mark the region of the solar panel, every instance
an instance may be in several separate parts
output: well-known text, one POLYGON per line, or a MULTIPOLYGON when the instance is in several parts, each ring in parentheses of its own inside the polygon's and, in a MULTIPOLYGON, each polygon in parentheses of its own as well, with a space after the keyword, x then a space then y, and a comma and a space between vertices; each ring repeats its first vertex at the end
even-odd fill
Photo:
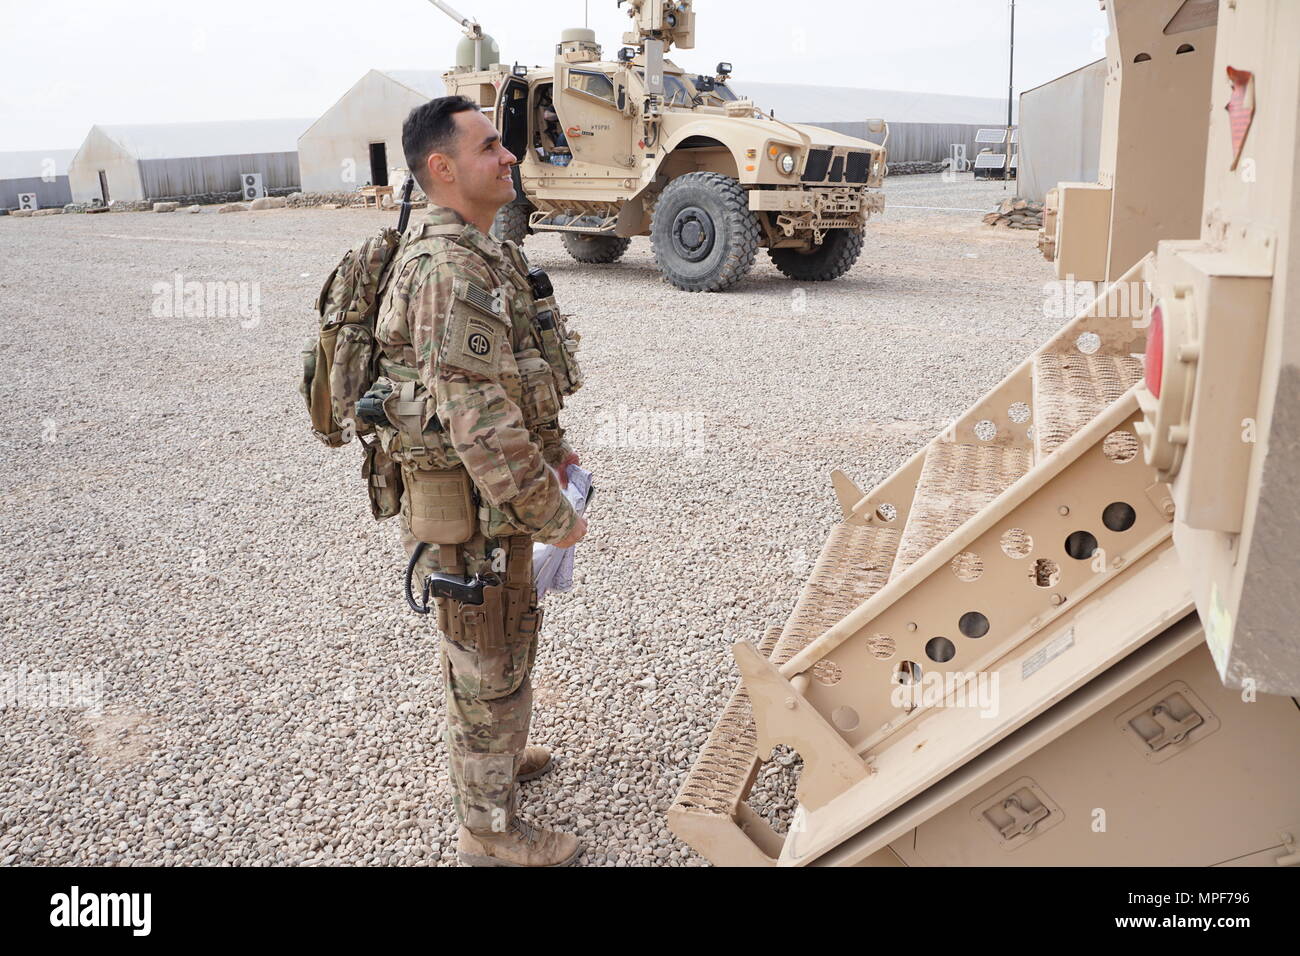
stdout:
POLYGON ((1007 158, 1006 154, 988 153, 982 153, 976 156, 975 165, 975 169, 1000 169, 1005 168, 1007 158))
POLYGON ((1011 132, 1010 142, 1014 144, 1014 143, 1018 143, 1018 135, 1019 131, 1018 128, 1013 128, 1011 132))
POLYGON ((988 144, 1003 143, 1006 138, 1006 129, 978 129, 976 135, 975 142, 988 144))
POLYGON ((1010 169, 1018 169, 1018 153, 1012 155, 1009 166, 1010 169))

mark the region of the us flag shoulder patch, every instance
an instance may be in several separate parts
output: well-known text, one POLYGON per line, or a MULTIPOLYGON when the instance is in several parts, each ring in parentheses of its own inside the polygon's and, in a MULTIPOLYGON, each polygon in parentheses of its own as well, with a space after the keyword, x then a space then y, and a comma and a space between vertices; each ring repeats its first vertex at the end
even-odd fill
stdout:
POLYGON ((475 309, 493 317, 502 317, 504 314, 505 290, 491 291, 469 279, 458 279, 456 292, 457 296, 475 309))

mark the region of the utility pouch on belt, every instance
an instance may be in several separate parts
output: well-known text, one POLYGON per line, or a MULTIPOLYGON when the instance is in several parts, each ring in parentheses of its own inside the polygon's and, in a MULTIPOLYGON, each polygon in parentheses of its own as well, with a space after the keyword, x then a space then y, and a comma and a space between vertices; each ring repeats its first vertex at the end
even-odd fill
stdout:
POLYGON ((472 485, 468 472, 462 467, 439 471, 423 469, 404 463, 401 471, 406 493, 407 519, 410 531, 416 540, 430 544, 459 544, 469 541, 474 535, 477 528, 476 512, 471 491, 472 485))
POLYGON ((384 450, 377 439, 361 439, 364 451, 362 474, 366 482, 372 513, 376 520, 382 520, 398 515, 401 506, 402 482, 400 467, 384 450))

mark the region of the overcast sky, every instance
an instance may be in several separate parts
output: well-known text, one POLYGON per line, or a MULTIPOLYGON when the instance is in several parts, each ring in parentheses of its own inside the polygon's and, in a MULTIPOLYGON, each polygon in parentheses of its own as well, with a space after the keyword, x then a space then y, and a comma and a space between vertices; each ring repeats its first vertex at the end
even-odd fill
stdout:
MULTIPOLYGON (((219 3, 196 0, 3 0, 5 33, 0 63, 0 150, 77 148, 92 124, 319 116, 370 68, 444 70, 460 37, 456 24, 424 0, 223 0, 219 3)), ((837 85, 1006 97, 1009 2, 996 0, 695 0, 697 48, 669 54, 682 67, 706 73, 720 60, 731 60, 738 89, 745 80, 837 85)), ((453 0, 451 6, 476 19, 498 40, 506 61, 550 62, 560 29, 583 25, 584 7, 610 59, 630 21, 612 0, 453 0)), ((1016 94, 1103 56, 1106 21, 1096 0, 1016 0, 1016 94)))

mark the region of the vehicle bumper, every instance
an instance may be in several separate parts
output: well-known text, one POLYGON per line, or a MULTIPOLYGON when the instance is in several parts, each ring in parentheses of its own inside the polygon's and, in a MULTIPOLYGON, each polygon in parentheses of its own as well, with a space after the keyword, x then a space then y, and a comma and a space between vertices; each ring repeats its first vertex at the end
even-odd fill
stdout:
POLYGON ((884 195, 881 191, 858 187, 802 187, 776 190, 751 190, 748 195, 749 207, 752 211, 778 213, 775 218, 778 229, 787 236, 793 236, 797 231, 811 229, 819 231, 836 228, 860 228, 872 213, 884 212, 884 195))

